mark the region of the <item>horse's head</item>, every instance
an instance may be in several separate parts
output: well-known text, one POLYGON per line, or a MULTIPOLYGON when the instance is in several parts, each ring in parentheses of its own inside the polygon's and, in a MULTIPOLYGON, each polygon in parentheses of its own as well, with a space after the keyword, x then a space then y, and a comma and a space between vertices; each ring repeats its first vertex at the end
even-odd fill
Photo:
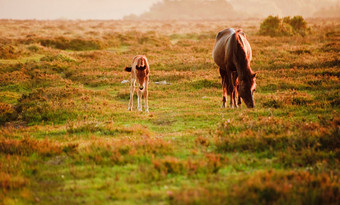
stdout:
POLYGON ((243 100, 248 108, 253 108, 255 107, 254 94, 256 87, 256 73, 252 73, 249 77, 250 78, 247 78, 239 80, 239 86, 238 91, 239 95, 243 100))
POLYGON ((139 67, 137 64, 136 69, 137 82, 140 90, 143 90, 145 86, 145 82, 148 80, 146 80, 148 76, 148 70, 146 65, 140 66, 139 67))

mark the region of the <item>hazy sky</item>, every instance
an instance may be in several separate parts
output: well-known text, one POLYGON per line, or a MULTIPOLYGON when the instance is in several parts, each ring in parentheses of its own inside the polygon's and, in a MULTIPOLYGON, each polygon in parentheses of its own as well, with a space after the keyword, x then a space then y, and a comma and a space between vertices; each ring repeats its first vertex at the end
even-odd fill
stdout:
POLYGON ((119 19, 128 14, 140 14, 148 10, 151 5, 160 0, 0 0, 0 18, 27 19, 57 19, 61 18, 74 19, 119 19))
MULTIPOLYGON (((58 19, 62 18, 67 19, 120 19, 124 16, 131 14, 136 14, 138 15, 148 10, 152 4, 162 0, 0 0, 0 19, 6 18, 7 19, 58 19)), ((276 15, 293 15, 297 14, 310 15, 318 9, 331 2, 339 2, 340 0, 228 0, 237 11, 243 10, 249 14, 276 15)))

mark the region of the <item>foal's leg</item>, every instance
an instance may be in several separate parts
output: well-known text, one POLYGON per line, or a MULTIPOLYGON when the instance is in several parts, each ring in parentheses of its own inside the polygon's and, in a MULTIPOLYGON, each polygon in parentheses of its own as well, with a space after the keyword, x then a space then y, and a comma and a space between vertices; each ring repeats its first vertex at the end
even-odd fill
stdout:
POLYGON ((144 104, 145 112, 149 112, 148 101, 148 80, 145 84, 144 93, 144 97, 145 103, 144 104))
POLYGON ((143 94, 141 90, 139 88, 137 92, 138 98, 138 106, 137 107, 138 111, 142 111, 142 96, 143 94))
POLYGON ((130 94, 130 99, 128 107, 129 112, 130 111, 132 111, 133 105, 133 97, 135 86, 135 81, 136 81, 135 79, 131 79, 130 94))
POLYGON ((149 112, 148 101, 148 92, 147 88, 145 88, 146 90, 144 92, 144 97, 145 103, 144 104, 145 112, 149 112))

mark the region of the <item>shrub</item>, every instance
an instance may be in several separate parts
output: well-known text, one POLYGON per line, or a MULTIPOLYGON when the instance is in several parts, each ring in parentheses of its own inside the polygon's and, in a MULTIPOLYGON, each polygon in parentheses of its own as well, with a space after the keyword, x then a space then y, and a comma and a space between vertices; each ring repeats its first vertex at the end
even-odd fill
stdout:
POLYGON ((235 150, 239 151, 256 153, 257 152, 266 152, 278 157, 276 160, 285 166, 304 166, 309 165, 314 166, 319 162, 323 162, 328 165, 332 166, 336 166, 340 160, 340 131, 339 127, 340 121, 338 118, 334 118, 325 122, 315 123, 299 123, 293 126, 288 122, 273 118, 263 118, 253 122, 251 127, 244 126, 236 127, 231 123, 225 123, 218 129, 216 141, 216 149, 220 152, 234 152, 235 150), (295 133, 297 128, 300 133, 295 133))
POLYGON ((40 41, 41 45, 45 46, 46 47, 50 47, 63 50, 74 50, 78 51, 87 50, 97 50, 102 48, 103 46, 102 42, 101 42, 98 40, 77 39, 69 39, 62 37, 58 37, 54 39, 41 39, 40 41))
POLYGON ((295 30, 302 30, 307 29, 307 24, 303 17, 301 16, 295 16, 291 19, 290 24, 293 28, 295 30))
POLYGON ((2 125, 9 121, 11 121, 17 118, 17 113, 13 106, 9 104, 3 103, 0 102, 0 125, 2 125))
POLYGON ((19 155, 28 156, 34 153, 41 154, 39 155, 46 156, 50 156, 57 155, 63 152, 63 150, 72 150, 76 148, 78 146, 70 145, 66 145, 64 146, 58 143, 56 143, 46 139, 44 140, 37 140, 33 138, 29 137, 25 137, 25 138, 20 140, 12 139, 4 139, 0 140, 0 153, 4 154, 15 155, 19 155))
POLYGON ((27 49, 32 52, 37 52, 41 50, 40 46, 41 47, 42 46, 34 44, 29 46, 28 45, 27 49))
POLYGON ((261 23, 259 33, 260 35, 279 36, 290 36, 295 34, 299 34, 303 36, 307 34, 309 30, 309 28, 307 28, 307 24, 303 17, 301 16, 294 16, 293 18, 289 17, 285 17, 281 19, 277 16, 269 16, 261 23))
POLYGON ((260 28, 260 34, 263 35, 271 35, 275 36, 279 34, 280 25, 281 21, 279 17, 275 16, 269 16, 261 23, 260 28))
POLYGON ((178 159, 174 157, 165 157, 164 159, 154 160, 153 161, 154 168, 159 172, 166 175, 167 174, 173 173, 174 174, 180 174, 184 172, 185 170, 185 164, 181 161, 178 159))
POLYGON ((43 121, 47 121, 59 123, 60 122, 75 118, 77 115, 74 109, 76 105, 74 102, 66 102, 69 97, 73 97, 82 94, 75 88, 51 88, 47 89, 37 89, 29 94, 25 94, 18 100, 18 104, 16 106, 16 111, 22 115, 23 120, 29 123, 35 123, 43 121))
POLYGON ((41 61, 52 62, 56 61, 65 62, 72 62, 76 61, 68 56, 60 54, 57 55, 49 55, 45 56, 40 59, 41 61))
POLYGON ((14 189, 21 188, 27 184, 28 182, 28 180, 21 176, 14 176, 8 173, 0 171, 0 187, 2 190, 2 191, 14 189))
POLYGON ((169 200, 170 204, 337 204, 340 199, 340 178, 335 174, 330 175, 325 173, 313 174, 303 171, 278 171, 270 170, 268 171, 263 171, 252 174, 250 177, 246 177, 236 180, 231 186, 223 188, 219 187, 200 187, 168 192, 169 200))
POLYGON ((339 183, 340 181, 338 177, 333 177, 323 173, 319 174, 311 174, 307 172, 299 171, 279 172, 281 171, 267 171, 265 172, 260 172, 247 179, 244 183, 240 183, 236 186, 234 186, 231 192, 231 198, 241 204, 316 204, 334 204, 340 200, 340 188, 339 183))
POLYGON ((10 45, 0 45, 0 59, 15 59, 20 56, 21 52, 19 51, 14 47, 10 45))

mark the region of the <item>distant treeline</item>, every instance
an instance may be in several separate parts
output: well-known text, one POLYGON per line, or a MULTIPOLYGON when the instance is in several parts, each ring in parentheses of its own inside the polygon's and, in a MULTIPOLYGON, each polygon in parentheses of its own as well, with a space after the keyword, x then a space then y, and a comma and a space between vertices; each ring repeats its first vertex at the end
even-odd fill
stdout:
POLYGON ((133 15, 126 16, 124 19, 131 20, 139 19, 156 20, 163 20, 167 19, 176 20, 183 19, 188 20, 211 19, 234 19, 238 17, 236 12, 231 5, 231 4, 224 0, 165 0, 155 4, 151 7, 149 11, 139 16, 133 15))
POLYGON ((329 17, 333 18, 340 17, 340 6, 333 0, 325 0, 321 1, 317 0, 284 0, 286 1, 278 0, 232 0, 228 1, 224 0, 164 0, 154 4, 149 11, 138 16, 132 14, 123 18, 127 20, 136 20, 140 19, 147 20, 190 20, 213 19, 232 19, 257 18, 262 18, 269 15, 288 16, 300 15, 306 17, 329 17))

